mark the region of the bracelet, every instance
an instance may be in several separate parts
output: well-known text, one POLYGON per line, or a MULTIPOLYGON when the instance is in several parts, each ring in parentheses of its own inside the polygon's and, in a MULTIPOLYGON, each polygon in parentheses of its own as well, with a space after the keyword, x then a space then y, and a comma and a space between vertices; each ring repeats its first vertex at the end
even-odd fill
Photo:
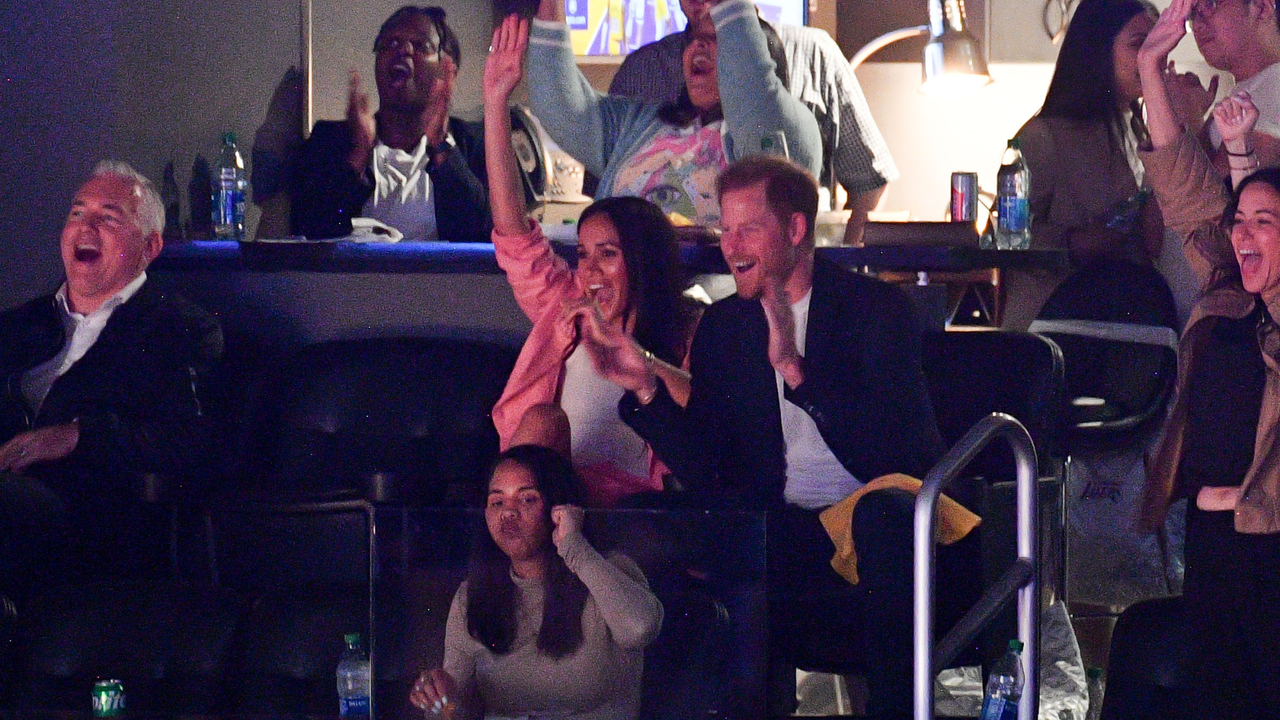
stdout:
POLYGON ((656 397, 657 389, 656 358, 651 351, 644 349, 641 352, 647 368, 654 381, 653 387, 646 393, 642 395, 640 390, 636 392, 637 398, 642 405, 647 405, 656 397))
POLYGON ((1229 150, 1225 150, 1227 156, 1232 157, 1248 157, 1255 156, 1255 150, 1250 149, 1243 153, 1234 153, 1229 150))

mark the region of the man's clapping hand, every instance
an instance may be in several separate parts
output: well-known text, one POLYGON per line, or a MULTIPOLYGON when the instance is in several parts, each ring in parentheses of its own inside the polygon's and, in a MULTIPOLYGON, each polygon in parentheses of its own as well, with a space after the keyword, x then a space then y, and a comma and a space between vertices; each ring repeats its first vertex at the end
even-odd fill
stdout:
POLYGON ((0 448, 0 471, 21 472, 33 464, 58 460, 70 454, 78 444, 79 436, 79 424, 75 422, 49 426, 18 434, 0 448))

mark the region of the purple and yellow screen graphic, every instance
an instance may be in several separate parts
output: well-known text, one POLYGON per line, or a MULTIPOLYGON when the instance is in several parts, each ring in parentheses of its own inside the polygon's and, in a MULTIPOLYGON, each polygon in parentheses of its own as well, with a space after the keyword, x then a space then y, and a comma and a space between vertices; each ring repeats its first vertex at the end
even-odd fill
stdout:
MULTIPOLYGON (((575 54, 593 56, 622 56, 643 45, 684 29, 687 22, 677 0, 564 0, 566 15, 575 54)), ((762 17, 771 23, 804 24, 806 0, 774 0, 755 3, 762 17)))

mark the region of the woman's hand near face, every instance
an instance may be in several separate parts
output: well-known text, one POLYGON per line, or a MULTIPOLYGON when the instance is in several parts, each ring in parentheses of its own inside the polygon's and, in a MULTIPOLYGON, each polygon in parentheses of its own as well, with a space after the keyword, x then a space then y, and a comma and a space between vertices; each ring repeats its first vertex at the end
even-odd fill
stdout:
POLYGON ((654 389, 656 380, 643 350, 630 335, 605 320, 598 306, 594 301, 585 298, 566 305, 561 321, 571 323, 579 330, 579 343, 583 345, 590 355, 597 373, 626 390, 639 393, 654 389))
POLYGON ((1139 69, 1161 73, 1166 70, 1168 55, 1181 41, 1186 34, 1186 23, 1194 4, 1194 0, 1173 0, 1161 14, 1138 51, 1139 69))
POLYGON ((1259 167, 1259 159, 1252 146, 1252 131, 1260 113, 1246 90, 1238 89, 1216 106, 1213 113, 1214 121, 1222 138, 1233 187, 1238 187, 1245 178, 1259 167))
POLYGON ((1138 68, 1147 115, 1147 124, 1152 144, 1156 148, 1162 148, 1173 144, 1183 132, 1182 121, 1168 85, 1166 73, 1170 68, 1167 58, 1170 51, 1186 36, 1186 23, 1195 0, 1173 0, 1162 13, 1138 51, 1138 68))
POLYGON ((580 506, 566 504, 553 507, 551 511, 551 518, 554 528, 552 539, 554 545, 559 548, 566 537, 576 534, 581 533, 584 519, 584 511, 580 506))
POLYGON ((451 675, 440 667, 421 673, 409 695, 410 702, 419 709, 427 713, 447 718, 452 717, 459 699, 457 695, 458 688, 457 683, 451 675))

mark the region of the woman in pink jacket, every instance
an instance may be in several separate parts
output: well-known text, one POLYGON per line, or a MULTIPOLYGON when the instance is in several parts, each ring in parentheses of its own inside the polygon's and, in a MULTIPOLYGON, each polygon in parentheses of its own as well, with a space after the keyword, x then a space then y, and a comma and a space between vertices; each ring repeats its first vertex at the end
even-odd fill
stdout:
POLYGON ((528 442, 566 450, 587 486, 590 504, 606 506, 637 492, 662 490, 665 471, 641 438, 622 422, 616 408, 624 390, 598 374, 592 352, 607 353, 622 342, 639 345, 650 373, 661 378, 678 402, 688 400, 689 375, 680 369, 696 316, 683 296, 674 229, 656 205, 635 197, 610 198, 590 205, 579 218, 577 270, 556 255, 537 224, 528 221, 511 143, 509 96, 521 79, 529 25, 511 16, 495 32, 484 75, 485 139, 497 261, 506 273, 518 303, 534 324, 493 415, 503 449, 528 442), (581 346, 577 341, 584 331, 604 341, 581 346))

